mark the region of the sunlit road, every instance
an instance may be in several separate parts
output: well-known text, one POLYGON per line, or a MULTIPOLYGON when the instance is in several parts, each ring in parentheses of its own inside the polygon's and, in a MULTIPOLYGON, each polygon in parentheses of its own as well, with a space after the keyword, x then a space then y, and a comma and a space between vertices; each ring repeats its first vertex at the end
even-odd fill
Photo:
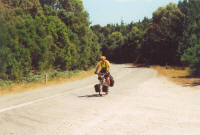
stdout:
POLYGON ((94 84, 98 82, 96 75, 82 80, 37 90, 30 91, 14 95, 5 96, 0 98, 0 135, 200 135, 200 89, 196 88, 191 88, 178 86, 166 80, 166 79, 157 77, 156 71, 146 68, 136 68, 125 65, 112 65, 112 74, 114 77, 116 82, 114 87, 110 89, 110 94, 102 97, 96 96, 93 88, 94 84))

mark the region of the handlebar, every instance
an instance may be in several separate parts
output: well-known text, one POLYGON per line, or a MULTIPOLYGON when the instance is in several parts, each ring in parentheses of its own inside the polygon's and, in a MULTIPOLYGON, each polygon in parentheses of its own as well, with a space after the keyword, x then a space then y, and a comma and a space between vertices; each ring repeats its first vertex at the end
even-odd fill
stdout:
POLYGON ((104 73, 98 72, 100 73, 96 72, 94 73, 98 75, 100 74, 101 75, 109 74, 109 72, 104 73))

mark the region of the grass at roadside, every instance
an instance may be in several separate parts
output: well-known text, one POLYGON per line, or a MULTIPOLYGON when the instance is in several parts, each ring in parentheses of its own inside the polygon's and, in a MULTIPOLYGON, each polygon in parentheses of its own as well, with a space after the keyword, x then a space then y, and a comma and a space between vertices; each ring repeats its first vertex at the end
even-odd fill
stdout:
POLYGON ((178 84, 184 86, 200 86, 200 77, 195 77, 190 75, 190 70, 189 68, 175 67, 166 67, 168 68, 161 66, 149 66, 152 68, 156 70, 157 70, 159 75, 164 76, 178 84))
POLYGON ((40 75, 43 77, 39 77, 41 76, 39 75, 35 77, 34 82, 30 77, 29 80, 31 81, 27 81, 27 80, 23 82, 23 81, 16 83, 18 82, 12 83, 8 83, 8 85, 2 86, 0 86, 0 96, 6 95, 7 94, 11 94, 23 92, 29 90, 31 90, 39 88, 43 88, 49 86, 60 84, 68 82, 70 82, 82 79, 90 76, 94 74, 94 69, 91 69, 87 71, 83 71, 65 72, 57 72, 55 77, 54 73, 53 75, 54 77, 51 76, 52 73, 49 73, 48 77, 47 85, 46 83, 44 74, 40 75))

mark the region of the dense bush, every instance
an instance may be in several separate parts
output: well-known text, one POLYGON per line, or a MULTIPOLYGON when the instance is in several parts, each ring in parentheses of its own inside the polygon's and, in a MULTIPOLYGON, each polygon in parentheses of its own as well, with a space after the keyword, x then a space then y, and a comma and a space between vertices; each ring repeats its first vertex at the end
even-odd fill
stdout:
MULTIPOLYGON (((60 0, 56 1, 54 0, 50 1, 44 0, 0 0, 0 64, 0 79, 20 80, 24 80, 24 78, 29 76, 33 71, 35 74, 52 69, 67 71, 81 69, 86 69, 95 64, 101 53, 100 50, 100 46, 97 41, 97 37, 92 31, 89 26, 88 16, 87 12, 83 9, 82 1, 78 0, 60 0)), ((33 76, 33 78, 41 78, 33 76)))

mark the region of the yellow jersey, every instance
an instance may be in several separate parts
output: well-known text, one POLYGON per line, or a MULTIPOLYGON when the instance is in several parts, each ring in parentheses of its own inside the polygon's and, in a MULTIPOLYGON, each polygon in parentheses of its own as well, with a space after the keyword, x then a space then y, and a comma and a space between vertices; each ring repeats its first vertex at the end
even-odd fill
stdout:
POLYGON ((107 60, 104 61, 106 62, 101 61, 97 64, 97 68, 98 67, 100 71, 104 68, 105 68, 108 73, 110 70, 110 62, 107 60))

